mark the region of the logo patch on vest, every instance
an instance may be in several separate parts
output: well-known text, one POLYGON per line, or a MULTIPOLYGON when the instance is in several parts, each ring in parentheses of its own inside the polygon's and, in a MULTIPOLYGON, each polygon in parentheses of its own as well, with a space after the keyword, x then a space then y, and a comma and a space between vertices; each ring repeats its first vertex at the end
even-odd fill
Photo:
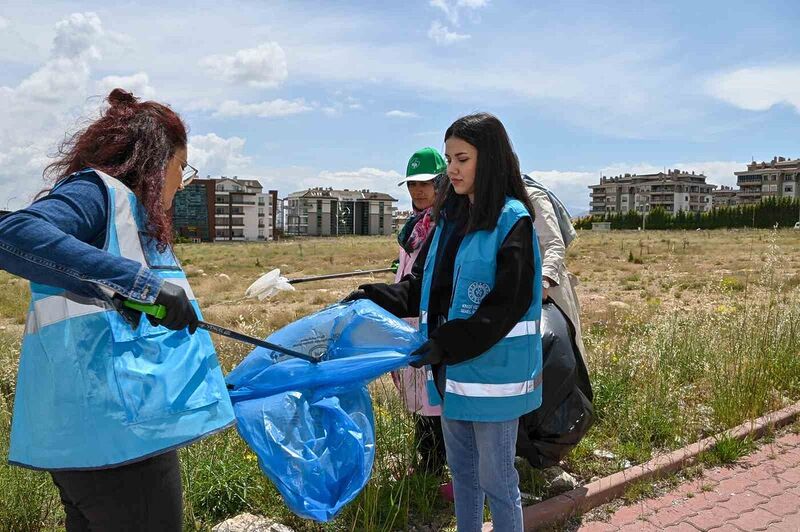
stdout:
POLYGON ((490 291, 490 287, 487 283, 479 282, 474 282, 469 285, 468 290, 468 297, 474 304, 479 305, 486 296, 490 291))

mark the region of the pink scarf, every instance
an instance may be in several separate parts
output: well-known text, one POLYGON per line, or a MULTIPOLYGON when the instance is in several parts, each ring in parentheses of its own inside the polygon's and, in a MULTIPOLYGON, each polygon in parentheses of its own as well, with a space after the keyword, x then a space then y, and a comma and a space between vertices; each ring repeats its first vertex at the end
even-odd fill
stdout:
POLYGON ((430 212, 431 208, 427 208, 419 213, 420 219, 415 225, 409 239, 409 243, 412 249, 416 250, 424 243, 433 227, 434 227, 431 219, 430 212))

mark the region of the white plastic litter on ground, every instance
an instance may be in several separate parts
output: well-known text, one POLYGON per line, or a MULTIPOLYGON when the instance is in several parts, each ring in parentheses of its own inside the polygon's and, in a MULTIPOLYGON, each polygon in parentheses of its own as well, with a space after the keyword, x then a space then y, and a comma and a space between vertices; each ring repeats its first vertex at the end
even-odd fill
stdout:
POLYGON ((273 269, 262 276, 249 286, 244 295, 249 298, 258 298, 260 301, 273 296, 282 291, 294 291, 295 289, 289 282, 287 278, 280 276, 280 269, 273 269))

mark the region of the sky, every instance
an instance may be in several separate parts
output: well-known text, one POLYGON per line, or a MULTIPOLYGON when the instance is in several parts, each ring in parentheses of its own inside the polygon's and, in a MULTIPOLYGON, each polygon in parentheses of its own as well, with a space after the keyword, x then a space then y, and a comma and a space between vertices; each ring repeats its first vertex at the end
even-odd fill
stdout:
POLYGON ((397 187, 413 151, 428 145, 443 150, 443 133, 456 118, 477 111, 490 111, 504 122, 525 171, 540 179, 560 196, 574 215, 588 211, 588 187, 603 175, 650 172, 673 168, 705 173, 714 185, 735 185, 735 176, 750 160, 771 160, 773 156, 800 157, 800 4, 796 0, 751 2, 725 0, 596 2, 592 1, 411 0, 387 2, 267 1, 159 2, 69 2, 5 0, 0 6, 0 209, 22 209, 45 184, 41 172, 65 138, 90 122, 113 87, 122 87, 143 98, 166 103, 180 113, 190 128, 189 162, 206 175, 259 179, 266 189, 278 189, 280 198, 313 185, 391 192, 402 210, 410 206, 406 189, 397 187))

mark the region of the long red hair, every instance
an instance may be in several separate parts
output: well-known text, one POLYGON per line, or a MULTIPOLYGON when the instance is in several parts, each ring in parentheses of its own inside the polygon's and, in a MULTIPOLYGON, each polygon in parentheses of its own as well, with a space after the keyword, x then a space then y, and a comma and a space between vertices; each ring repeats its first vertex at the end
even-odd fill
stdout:
POLYGON ((108 106, 97 120, 65 140, 59 148, 59 158, 45 168, 45 174, 58 182, 78 171, 88 168, 97 169, 118 179, 133 191, 146 210, 148 223, 148 230, 163 246, 172 242, 172 222, 162 205, 162 193, 167 165, 178 149, 187 147, 187 128, 178 114, 165 105, 152 101, 141 102, 129 92, 116 87, 107 98, 108 106))

